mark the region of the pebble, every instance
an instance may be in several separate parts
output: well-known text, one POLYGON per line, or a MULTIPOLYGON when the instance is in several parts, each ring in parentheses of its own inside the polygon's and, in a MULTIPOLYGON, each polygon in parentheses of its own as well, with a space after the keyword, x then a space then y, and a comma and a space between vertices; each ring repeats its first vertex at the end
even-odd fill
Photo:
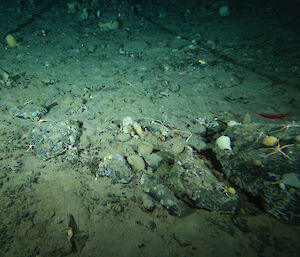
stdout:
POLYGON ((172 146, 171 151, 174 155, 178 155, 183 152, 184 148, 185 148, 185 144, 184 143, 180 141, 175 141, 177 142, 174 142, 172 146))
POLYGON ((148 166, 150 167, 151 171, 154 171, 158 169, 158 168, 161 164, 163 160, 163 158, 157 154, 155 153, 151 153, 153 154, 149 154, 143 155, 143 157, 148 166))
POLYGON ((138 153, 141 155, 151 154, 153 150, 153 145, 149 143, 145 142, 142 142, 142 143, 138 145, 138 153))
POLYGON ((117 140, 121 142, 125 142, 130 140, 131 138, 132 137, 128 134, 124 133, 119 133, 117 136, 117 140))
POLYGON ((136 155, 129 155, 127 158, 128 163, 136 170, 141 171, 141 170, 145 170, 145 163, 144 161, 140 156, 136 155))

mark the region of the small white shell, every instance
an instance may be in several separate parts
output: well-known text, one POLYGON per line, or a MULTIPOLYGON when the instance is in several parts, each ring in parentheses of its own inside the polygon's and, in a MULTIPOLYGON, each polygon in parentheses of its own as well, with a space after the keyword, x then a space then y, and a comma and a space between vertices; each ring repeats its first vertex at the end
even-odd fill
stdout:
POLYGON ((228 123, 227 121, 227 126, 230 127, 241 125, 242 125, 242 124, 236 121, 232 120, 231 119, 228 123))
POLYGON ((230 137, 226 136, 220 136, 216 141, 217 146, 222 150, 227 150, 232 151, 231 145, 231 141, 230 137))

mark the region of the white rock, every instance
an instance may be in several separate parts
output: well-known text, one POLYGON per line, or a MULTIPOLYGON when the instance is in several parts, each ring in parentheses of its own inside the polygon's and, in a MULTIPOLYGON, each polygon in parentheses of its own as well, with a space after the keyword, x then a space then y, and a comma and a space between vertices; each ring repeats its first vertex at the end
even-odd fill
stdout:
POLYGON ((121 129, 122 132, 126 134, 130 134, 130 133, 132 130, 132 125, 134 122, 132 118, 128 116, 124 118, 123 121, 123 125, 121 129))
POLYGON ((131 117, 128 116, 124 118, 123 121, 123 127, 126 127, 132 125, 134 121, 133 120, 131 117))
POLYGON ((232 151, 231 145, 231 141, 230 137, 226 136, 220 136, 216 141, 217 146, 222 150, 227 150, 232 151))

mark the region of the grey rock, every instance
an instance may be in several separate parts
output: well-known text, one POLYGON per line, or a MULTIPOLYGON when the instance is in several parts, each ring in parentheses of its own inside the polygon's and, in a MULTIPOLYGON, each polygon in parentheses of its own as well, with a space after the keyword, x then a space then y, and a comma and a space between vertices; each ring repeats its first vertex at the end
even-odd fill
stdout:
POLYGON ((145 174, 141 177, 140 181, 141 187, 142 185, 142 190, 148 194, 161 204, 164 207, 168 210, 170 214, 174 215, 181 216, 184 210, 183 204, 177 199, 172 191, 164 184, 162 179, 159 177, 153 174, 145 174))
POLYGON ((105 161, 99 164, 99 169, 96 173, 100 176, 105 176, 111 178, 113 183, 121 183, 126 184, 130 182, 133 178, 134 177, 134 173, 130 167, 122 156, 118 154, 116 154, 112 159, 108 160, 105 161))
POLYGON ((282 190, 276 185, 273 186, 269 186, 271 187, 267 190, 266 190, 263 198, 264 202, 264 206, 269 213, 278 219, 286 223, 291 223, 300 224, 300 219, 299 215, 300 211, 300 194, 299 190, 292 188, 288 190, 282 190))
POLYGON ((72 250, 72 244, 68 235, 61 224, 60 225, 61 220, 66 224, 68 224, 68 218, 65 220, 59 218, 58 216, 55 216, 51 218, 51 219, 48 223, 45 229, 46 229, 42 240, 41 239, 41 244, 39 247, 40 253, 44 256, 49 256, 54 252, 59 256, 61 256, 69 254, 72 250))
POLYGON ((33 121, 37 121, 47 113, 47 109, 43 107, 37 106, 33 104, 23 104, 25 105, 16 106, 10 109, 9 111, 12 116, 18 118, 25 119, 29 119, 33 121))
POLYGON ((161 123, 159 122, 154 121, 152 122, 146 126, 146 129, 154 135, 163 141, 165 141, 168 139, 173 137, 174 136, 174 132, 167 127, 161 123))
POLYGON ((170 180, 175 194, 197 208, 205 209, 222 213, 234 213, 239 207, 239 199, 237 193, 231 193, 227 186, 222 182, 218 181, 209 168, 205 165, 203 161, 195 158, 193 159, 190 158, 187 163, 180 163, 174 166, 170 172, 171 176, 170 180))
POLYGON ((215 117, 209 114, 202 114, 201 117, 197 118, 195 123, 199 126, 201 126, 206 129, 206 133, 212 135, 213 135, 218 132, 220 132, 222 127, 220 121, 215 117))
POLYGON ((198 151, 199 152, 207 148, 207 146, 203 139, 199 136, 194 134, 192 136, 187 143, 190 146, 194 149, 198 151))
POLYGON ((34 151, 37 156, 43 160, 47 160, 63 154, 67 151, 72 151, 73 154, 77 155, 77 149, 75 146, 80 136, 80 131, 78 122, 72 121, 68 121, 56 122, 49 121, 38 124, 31 132, 31 139, 34 151))
POLYGON ((299 215, 300 211, 299 171, 300 163, 300 156, 293 146, 293 132, 289 131, 283 131, 276 125, 247 124, 247 126, 239 126, 229 127, 224 133, 231 137, 233 145, 233 152, 227 152, 215 148, 217 158, 223 167, 224 172, 228 178, 229 182, 242 190, 247 192, 254 197, 258 198, 263 205, 266 211, 281 221, 289 223, 300 223, 299 215), (271 135, 279 138, 281 146, 287 145, 289 146, 281 150, 289 157, 279 152, 274 152, 277 146, 270 147, 263 145, 262 140, 265 135, 271 135))

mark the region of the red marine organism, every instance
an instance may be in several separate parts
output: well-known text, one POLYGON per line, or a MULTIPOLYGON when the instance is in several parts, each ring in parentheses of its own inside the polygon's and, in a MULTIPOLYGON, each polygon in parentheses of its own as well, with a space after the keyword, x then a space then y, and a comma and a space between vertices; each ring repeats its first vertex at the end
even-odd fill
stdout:
POLYGON ((272 119, 281 119, 285 117, 290 115, 290 113, 276 114, 271 114, 263 113, 253 112, 256 114, 261 116, 265 118, 272 119))

